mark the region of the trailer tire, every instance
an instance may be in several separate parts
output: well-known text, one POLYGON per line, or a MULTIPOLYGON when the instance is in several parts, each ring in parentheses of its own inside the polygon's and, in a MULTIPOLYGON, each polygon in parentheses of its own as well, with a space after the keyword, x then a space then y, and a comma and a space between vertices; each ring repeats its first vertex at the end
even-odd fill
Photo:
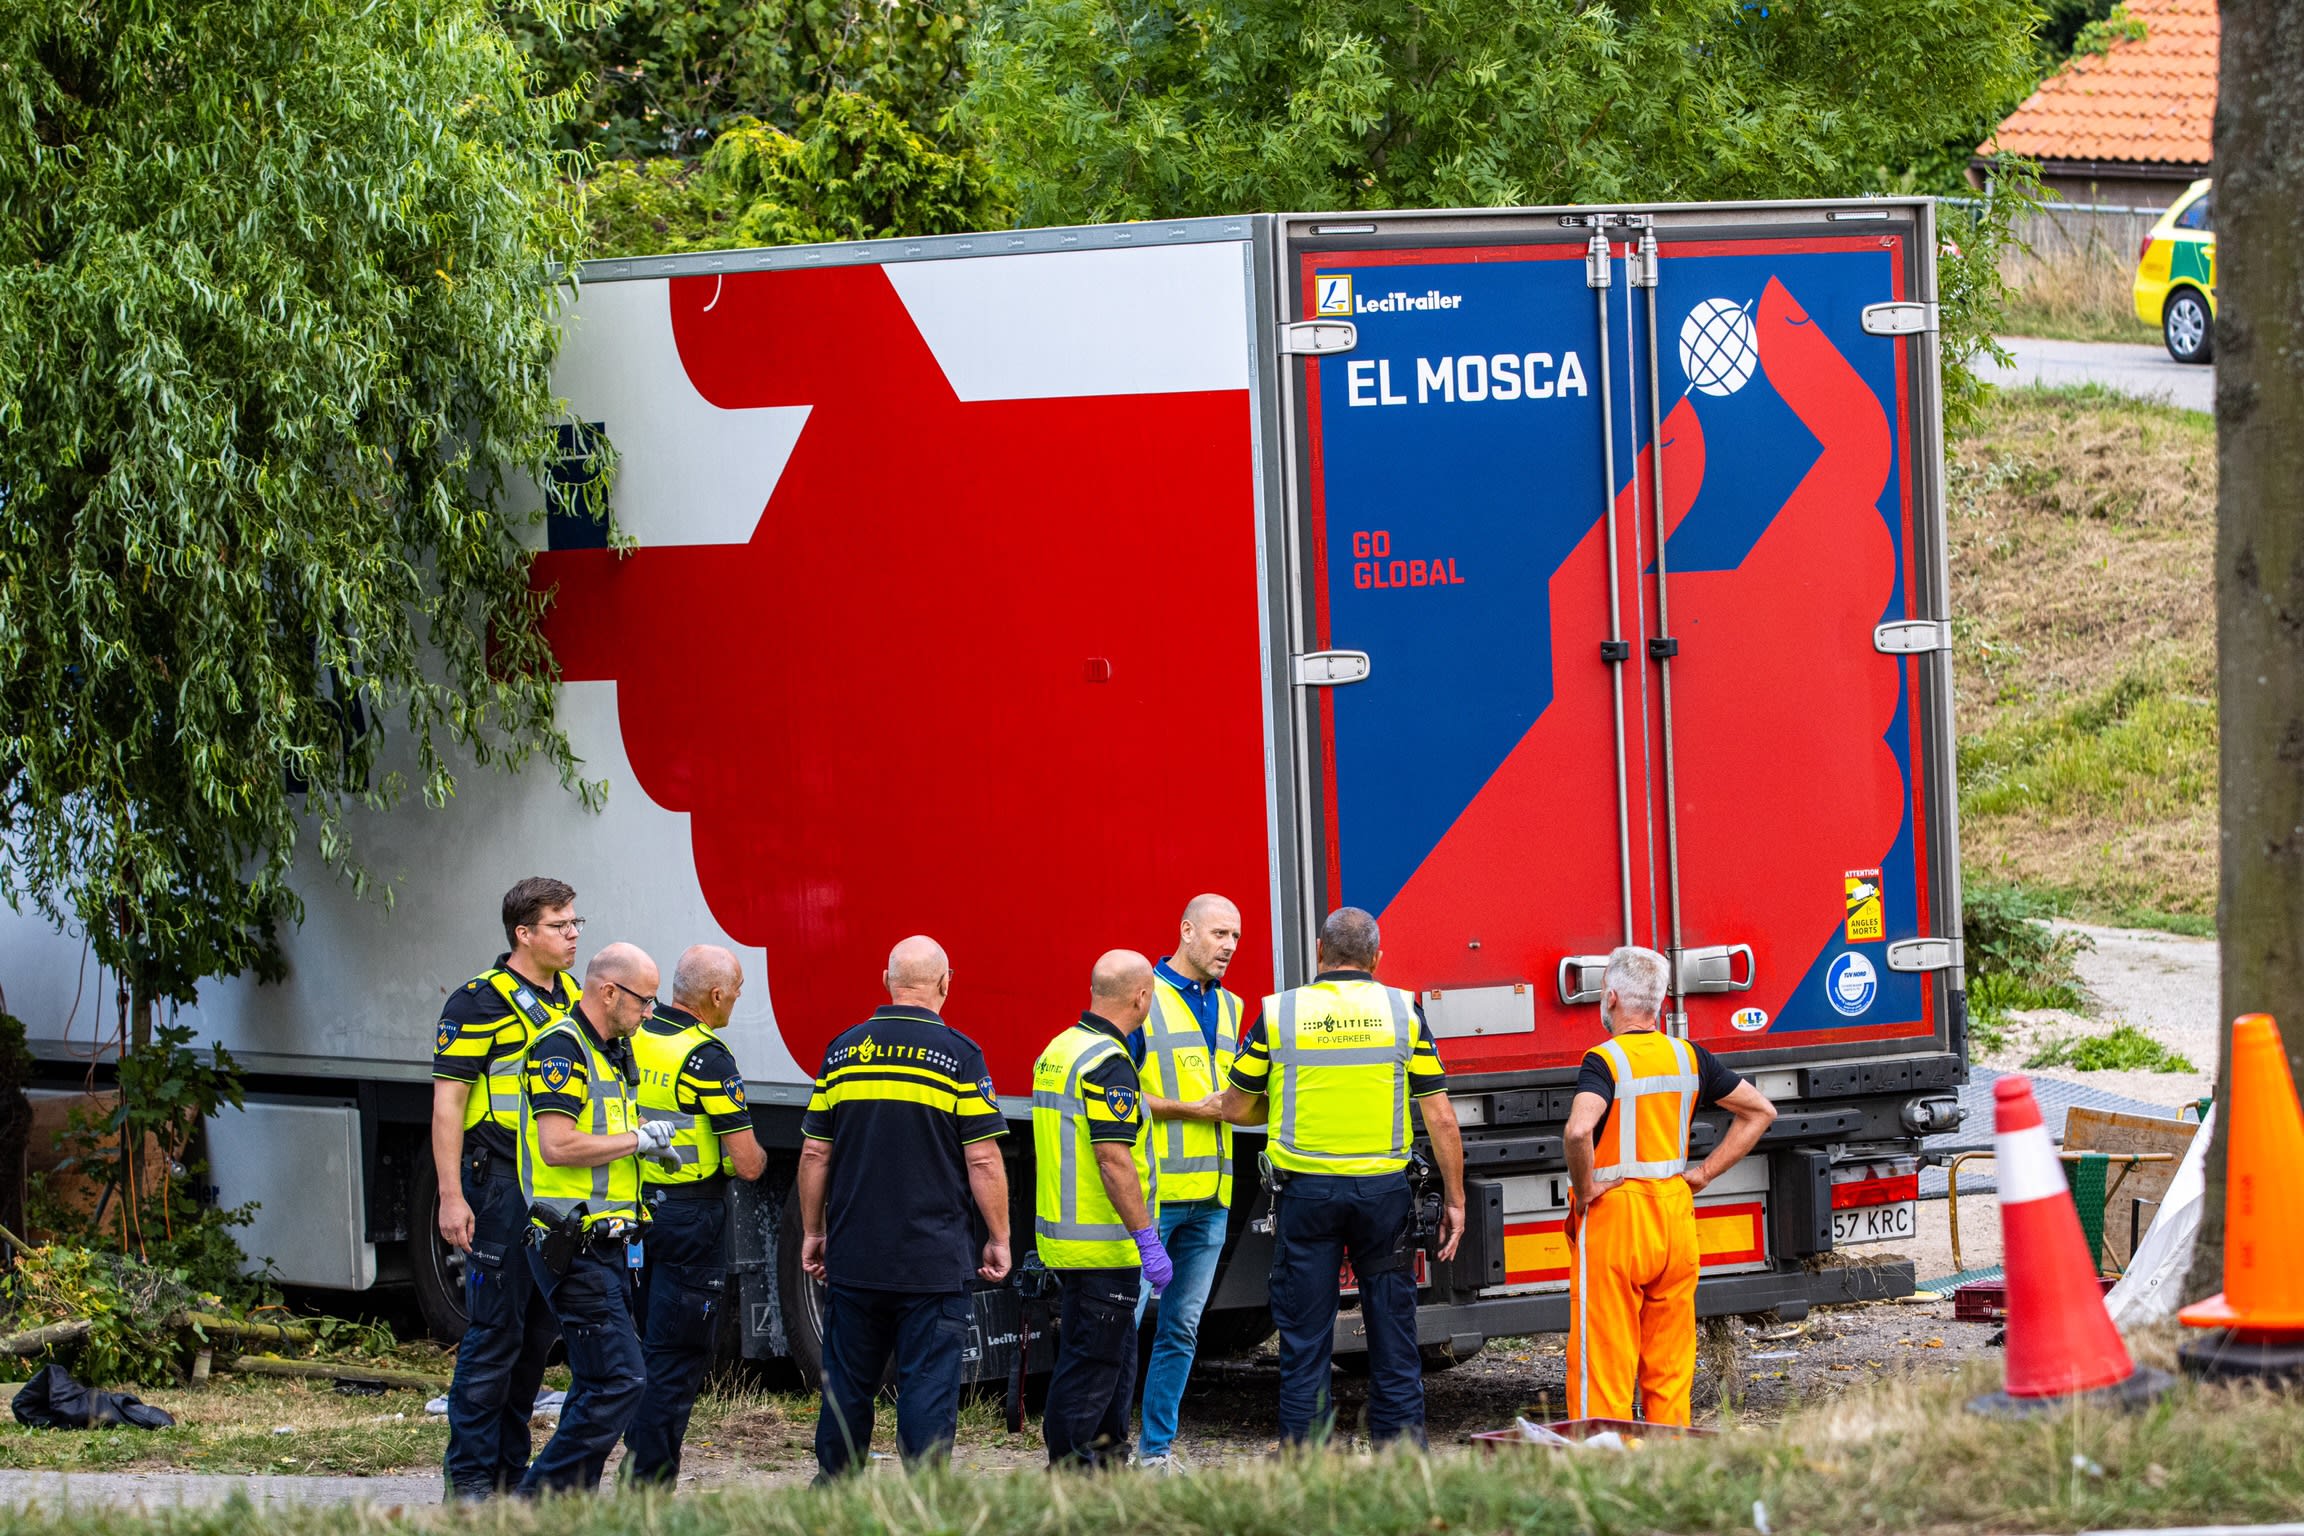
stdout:
POLYGON ((409 1263, 420 1314, 432 1338, 445 1344, 462 1340, 468 1321, 464 1300, 463 1259, 439 1236, 438 1221, 439 1196, 434 1161, 429 1147, 422 1147, 413 1162, 407 1204, 409 1216, 409 1263))
POLYGON ((798 1370, 808 1391, 822 1390, 823 1334, 827 1294, 825 1286, 809 1277, 800 1266, 802 1235, 797 1194, 784 1200, 778 1234, 776 1268, 776 1283, 790 1361, 798 1370))

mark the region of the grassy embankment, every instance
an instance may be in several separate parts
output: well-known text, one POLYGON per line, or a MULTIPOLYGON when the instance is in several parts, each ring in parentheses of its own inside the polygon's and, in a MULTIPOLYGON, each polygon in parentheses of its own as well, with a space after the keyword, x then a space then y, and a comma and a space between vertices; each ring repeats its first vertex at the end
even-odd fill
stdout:
POLYGON ((2004 390, 1981 427, 1951 443, 1950 508, 1965 876, 1971 887, 2017 887, 2046 910, 2095 921, 2205 933, 2212 923, 2216 880, 2216 715, 2212 570, 2215 491, 2214 430, 2208 417, 2090 390, 2004 390))
POLYGON ((2138 319, 2133 308, 2133 284, 2138 252, 2124 241, 2117 248, 2098 238, 2080 241, 2076 249, 2058 245, 2036 252, 2013 253, 2004 268, 2011 290, 2001 334, 2054 339, 2157 344, 2161 340, 2158 327, 2138 319))
POLYGON ((1932 1530, 2074 1531, 2091 1528, 2283 1519, 2304 1504, 2304 1402, 2252 1390, 2182 1385, 2157 1409, 2128 1417, 2081 1410, 2026 1425, 1978 1418, 1960 1411, 1961 1400, 1996 1384, 1997 1364, 1983 1363, 1956 1378, 1900 1381, 1842 1398, 1769 1430, 1736 1431, 1710 1443, 1652 1443, 1636 1453, 1526 1453, 1491 1459, 1453 1447, 1427 1458, 1316 1457, 1304 1462, 1259 1461, 1185 1478, 1048 1479, 1038 1472, 901 1479, 887 1469, 832 1491, 738 1487, 668 1499, 619 1497, 463 1514, 363 1509, 222 1510, 127 1516, 106 1512, 0 1515, 0 1526, 90 1535, 157 1529, 188 1536, 362 1532, 397 1526, 573 1536, 695 1536, 731 1530, 813 1536, 895 1532, 1054 1536, 1328 1536, 1466 1531, 1621 1536, 1647 1532, 1902 1533, 1932 1530))

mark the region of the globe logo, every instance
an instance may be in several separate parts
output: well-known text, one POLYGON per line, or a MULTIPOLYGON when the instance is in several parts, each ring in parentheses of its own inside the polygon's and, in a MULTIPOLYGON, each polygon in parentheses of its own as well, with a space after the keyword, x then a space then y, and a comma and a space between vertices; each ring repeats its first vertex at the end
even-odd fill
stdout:
POLYGON ((1712 396, 1727 396, 1739 390, 1757 370, 1758 360, 1754 327, 1746 308, 1722 297, 1699 302, 1682 324, 1679 339, 1680 364, 1693 389, 1712 396))

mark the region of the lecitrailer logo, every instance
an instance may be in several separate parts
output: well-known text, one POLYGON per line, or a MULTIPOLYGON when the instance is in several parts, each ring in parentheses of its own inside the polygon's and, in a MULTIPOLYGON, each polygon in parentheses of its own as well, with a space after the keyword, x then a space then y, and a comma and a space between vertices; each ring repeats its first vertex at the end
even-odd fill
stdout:
POLYGON ((1324 318, 1372 314, 1454 310, 1462 306, 1463 296, 1430 289, 1420 293, 1393 290, 1378 294, 1357 294, 1353 274, 1317 274, 1315 278, 1315 317, 1324 318))

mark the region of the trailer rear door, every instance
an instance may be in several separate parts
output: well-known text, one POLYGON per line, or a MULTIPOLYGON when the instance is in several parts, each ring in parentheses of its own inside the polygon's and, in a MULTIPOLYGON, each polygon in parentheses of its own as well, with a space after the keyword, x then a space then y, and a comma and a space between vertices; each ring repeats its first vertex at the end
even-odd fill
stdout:
MULTIPOLYGON (((1476 1074, 1570 1065, 1601 1035, 1591 961, 1627 940, 1679 955, 1686 1032, 1750 1060, 1910 1049, 1943 1029, 1944 1000, 1921 965, 1943 953, 1899 943, 1932 935, 1946 770, 1935 718, 1940 636, 1933 516, 1932 348, 1922 351, 1931 295, 1923 205, 1675 211, 1646 215, 1383 216, 1347 229, 1297 220, 1284 243, 1286 318, 1352 322, 1351 345, 1294 359, 1286 370, 1303 552, 1299 649, 1367 653, 1366 677, 1348 659, 1302 667, 1298 721, 1310 770, 1307 893, 1316 910, 1349 901, 1381 916, 1388 978, 1420 990, 1453 1069, 1476 1074)), ((1335 328, 1299 344, 1335 348, 1335 328)))

